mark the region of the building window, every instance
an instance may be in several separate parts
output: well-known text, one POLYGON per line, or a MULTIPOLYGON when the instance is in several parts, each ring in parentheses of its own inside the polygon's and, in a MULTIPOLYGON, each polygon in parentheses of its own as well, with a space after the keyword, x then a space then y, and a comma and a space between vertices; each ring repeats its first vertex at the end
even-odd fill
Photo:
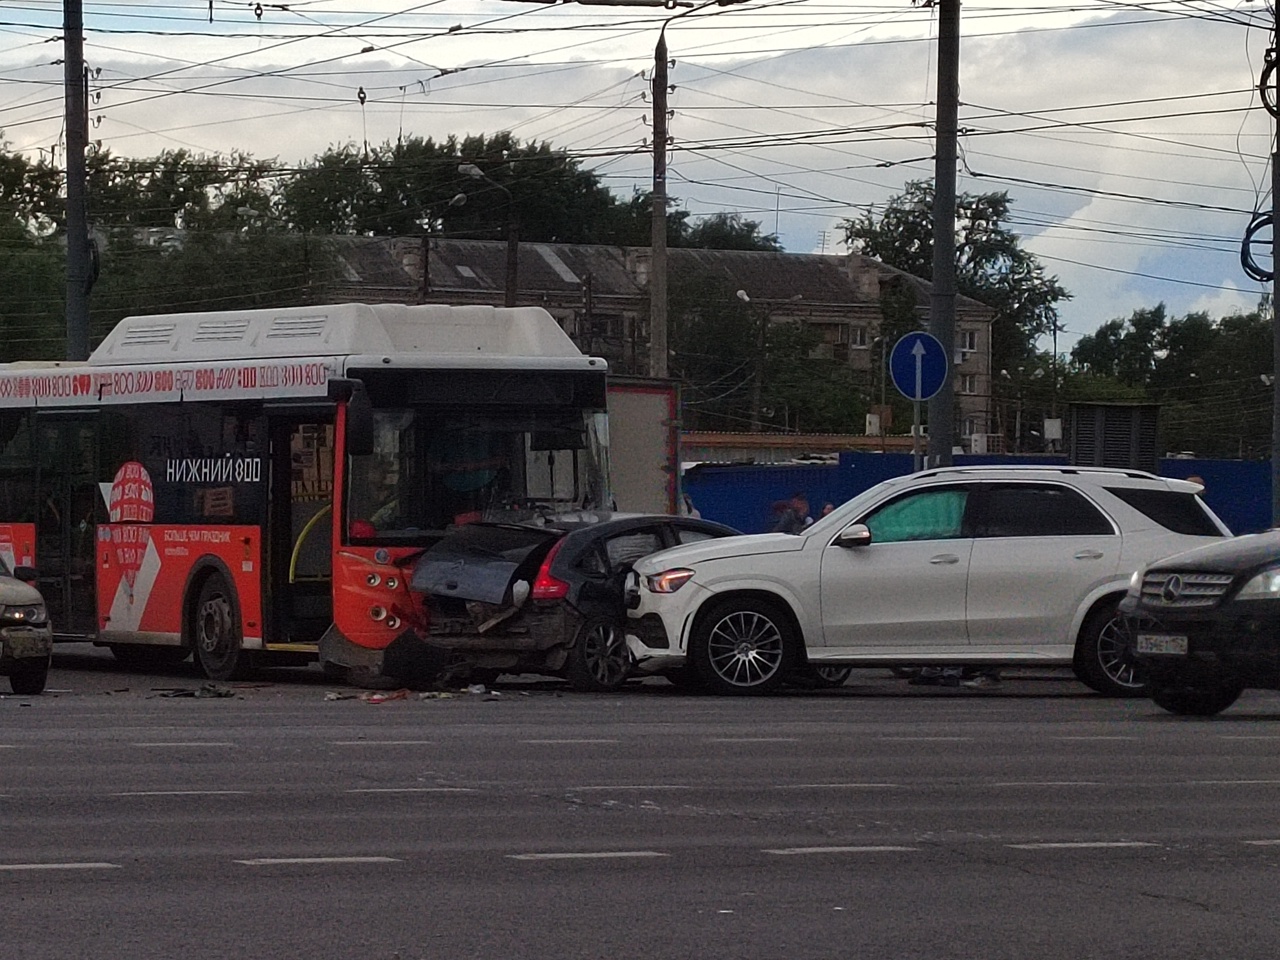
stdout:
POLYGON ((961 431, 963 437, 972 437, 976 431, 976 418, 971 417, 963 419, 961 426, 961 431))
POLYGON ((961 374, 959 377, 959 391, 961 394, 972 395, 977 394, 978 390, 977 381, 977 376, 974 374, 961 374))
POLYGON ((977 338, 978 332, 975 330, 959 330, 957 333, 957 345, 959 350, 966 352, 976 352, 978 348, 977 343, 977 338))
POLYGON ((868 345, 867 327, 862 325, 851 325, 849 328, 849 342, 852 347, 864 348, 868 345))

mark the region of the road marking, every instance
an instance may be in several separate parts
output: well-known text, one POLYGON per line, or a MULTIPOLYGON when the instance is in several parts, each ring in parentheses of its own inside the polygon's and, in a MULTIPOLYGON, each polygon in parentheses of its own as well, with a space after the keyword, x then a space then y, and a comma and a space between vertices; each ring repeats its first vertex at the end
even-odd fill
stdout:
POLYGON ((817 789, 898 788, 901 784, 885 782, 845 782, 843 783, 812 783, 790 784, 779 784, 774 786, 775 789, 817 789))
POLYGON ((1103 786, 1103 782, 1093 781, 1007 781, 990 783, 989 786, 998 787, 1063 787, 1086 786, 1103 786))
POLYGON ((1008 848, 1024 850, 1081 849, 1133 848, 1146 847, 1157 847, 1161 844, 1151 842, 1131 841, 1081 841, 1079 842, 1053 842, 1041 843, 1007 844, 1008 848))
POLYGON ((405 787, 401 788, 350 788, 347 793, 368 794, 418 793, 473 793, 478 791, 472 788, 444 787, 405 787))
POLYGON ((662 784, 642 785, 625 784, 621 785, 592 785, 572 787, 568 788, 567 792, 610 791, 678 791, 695 789, 691 786, 675 784, 662 784))
POLYGON ((1219 735, 1219 739, 1230 740, 1252 740, 1269 741, 1280 740, 1280 736, 1270 735, 1219 735))
POLYGON ((963 736, 884 736, 877 739, 887 742, 972 742, 974 738, 963 736))
POLYGON ((755 738, 709 738, 704 742, 711 743, 792 743, 799 742, 799 738, 776 738, 759 737, 755 738))
POLYGON ((1266 839, 1262 840, 1249 840, 1243 841, 1246 845, 1267 846, 1275 846, 1280 845, 1280 839, 1266 839))
POLYGON ((353 746, 375 746, 398 745, 432 745, 436 741, 424 740, 395 740, 379 741, 357 740, 355 741, 332 741, 330 745, 353 746))
POLYGON ((920 849, 916 847, 884 845, 885 846, 847 846, 805 847, 770 849, 763 849, 763 853, 780 856, 822 854, 855 853, 906 852, 915 852, 920 849))
POLYGON ((325 857, 266 858, 235 860, 235 863, 250 866, 292 865, 321 864, 369 864, 402 862, 397 858, 374 856, 351 856, 345 857, 331 856, 325 857))
POLYGON ((107 862, 69 862, 65 863, 34 863, 12 864, 0 864, 0 871, 36 871, 61 870, 120 869, 120 865, 107 862))
POLYGON ((228 742, 191 741, 189 742, 138 742, 131 744, 136 747, 149 748, 153 747, 168 748, 203 747, 235 747, 234 743, 228 742))
POLYGON ((662 858, 670 856, 666 853, 643 850, 641 851, 611 851, 568 853, 533 853, 508 855, 508 858, 525 861, 537 861, 591 859, 655 858, 662 858))
POLYGON ((0 749, 18 749, 17 745, 13 744, 0 744, 0 749))
POLYGON ((572 744, 609 744, 621 742, 616 739, 528 739, 519 741, 524 744, 549 745, 572 744))
POLYGON ((172 796, 211 796, 234 795, 247 795, 250 791, 238 790, 169 790, 165 791, 139 791, 119 792, 110 795, 118 797, 149 797, 172 796))
POLYGON ((1051 739, 1062 741, 1131 741, 1140 739, 1134 736, 1114 735, 1081 735, 1077 736, 1056 736, 1051 739))
POLYGON ((1223 779, 1221 780, 1196 780, 1186 781, 1190 785, 1259 785, 1280 784, 1280 779, 1223 779))

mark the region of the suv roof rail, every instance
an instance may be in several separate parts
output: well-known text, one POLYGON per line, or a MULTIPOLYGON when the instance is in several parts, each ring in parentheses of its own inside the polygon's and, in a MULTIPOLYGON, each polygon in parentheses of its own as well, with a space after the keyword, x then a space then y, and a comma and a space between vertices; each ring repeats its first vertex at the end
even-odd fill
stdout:
POLYGON ((1066 475, 1105 475, 1138 479, 1165 479, 1147 471, 1128 468, 1101 467, 1084 465, 1025 464, 990 464, 986 465, 963 465, 931 468, 909 476, 938 475, 953 473, 972 473, 998 470, 1059 473, 1066 475))

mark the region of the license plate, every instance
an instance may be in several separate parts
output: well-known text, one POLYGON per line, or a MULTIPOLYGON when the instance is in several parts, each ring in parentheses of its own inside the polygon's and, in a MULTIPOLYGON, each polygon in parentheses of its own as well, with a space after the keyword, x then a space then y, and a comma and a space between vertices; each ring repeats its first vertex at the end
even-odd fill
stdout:
POLYGON ((1172 655, 1186 655, 1188 651, 1188 639, 1186 635, 1138 634, 1136 638, 1136 648, 1138 653, 1172 655))

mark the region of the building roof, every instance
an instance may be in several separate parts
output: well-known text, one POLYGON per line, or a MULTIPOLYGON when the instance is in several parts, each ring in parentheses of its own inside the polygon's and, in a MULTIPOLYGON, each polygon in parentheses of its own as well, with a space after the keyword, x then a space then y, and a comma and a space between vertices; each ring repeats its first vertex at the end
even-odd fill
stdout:
MULTIPOLYGON (((719 277, 736 290, 744 290, 753 301, 796 302, 798 306, 843 306, 879 303, 881 284, 894 280, 910 285, 922 307, 929 302, 931 283, 862 255, 797 254, 781 252, 673 248, 668 251, 668 274, 672 284, 699 274, 719 277)), ((348 285, 357 290, 384 290, 387 299, 456 295, 473 299, 498 300, 505 289, 507 245, 502 241, 414 238, 335 237, 333 241, 348 285), (423 285, 425 249, 427 285, 423 285)), ((592 297, 636 300, 645 294, 650 258, 648 247, 521 242, 518 248, 518 277, 521 300, 525 303, 540 296, 558 297, 581 296, 589 281, 592 297)), ((959 295, 956 307, 969 314, 989 314, 989 307, 959 295)))

